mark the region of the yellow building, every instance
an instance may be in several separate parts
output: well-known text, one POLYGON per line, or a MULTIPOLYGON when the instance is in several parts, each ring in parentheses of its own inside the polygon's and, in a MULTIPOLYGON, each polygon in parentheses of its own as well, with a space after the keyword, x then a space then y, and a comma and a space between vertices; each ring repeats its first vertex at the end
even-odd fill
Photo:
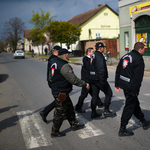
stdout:
POLYGON ((86 12, 75 16, 69 20, 67 21, 75 25, 80 25, 78 26, 82 29, 80 37, 80 41, 79 41, 75 44, 71 45, 71 49, 74 50, 79 50, 83 49, 80 47, 82 47, 80 43, 82 41, 90 40, 103 39, 113 39, 118 37, 119 35, 119 17, 117 13, 113 10, 106 4, 102 5, 97 5, 99 6, 95 8, 86 12))

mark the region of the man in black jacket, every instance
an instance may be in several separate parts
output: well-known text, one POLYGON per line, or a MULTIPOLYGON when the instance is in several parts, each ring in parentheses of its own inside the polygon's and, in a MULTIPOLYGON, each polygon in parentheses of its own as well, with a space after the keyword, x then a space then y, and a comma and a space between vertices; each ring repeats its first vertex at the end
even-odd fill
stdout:
POLYGON ((60 51, 59 49, 59 54, 58 58, 50 60, 50 73, 49 80, 51 83, 51 87, 52 93, 55 99, 55 109, 54 113, 52 131, 51 136, 52 138, 56 137, 65 136, 65 133, 61 133, 59 130, 62 124, 65 117, 66 117, 70 124, 73 131, 84 128, 84 124, 80 124, 76 118, 74 109, 73 105, 69 96, 69 94, 72 90, 72 85, 75 85, 81 87, 85 87, 89 90, 90 87, 89 84, 84 81, 79 79, 74 73, 73 69, 68 63, 69 58, 69 54, 70 52, 66 49, 61 49, 60 51))
POLYGON ((130 136, 134 134, 133 132, 126 130, 126 125, 127 125, 129 120, 132 116, 134 114, 142 123, 143 129, 146 130, 150 127, 150 122, 145 120, 144 115, 141 110, 140 105, 138 98, 139 93, 142 81, 143 80, 144 70, 145 65, 144 62, 142 55, 144 54, 144 44, 140 42, 136 42, 138 43, 135 43, 134 48, 131 52, 125 55, 121 58, 116 70, 115 85, 115 89, 118 93, 122 87, 126 100, 122 115, 121 119, 121 123, 120 128, 118 135, 121 136, 130 136))
MULTIPOLYGON (((86 51, 86 56, 83 57, 82 61, 81 76, 81 80, 85 80, 84 81, 89 83, 90 66, 90 60, 91 56, 94 52, 94 49, 91 47, 89 47, 86 51)), ((84 113, 85 111, 86 110, 82 110, 82 108, 84 100, 88 95, 88 92, 92 97, 92 88, 89 89, 91 90, 86 90, 88 89, 83 87, 81 91, 81 95, 79 97, 77 105, 76 104, 75 110, 79 113, 84 113)), ((101 101, 100 97, 98 97, 99 99, 97 101, 97 106, 99 107, 103 107, 104 104, 101 101)))
POLYGON ((91 102, 92 112, 91 117, 94 116, 98 116, 96 110, 96 104, 99 94, 100 89, 105 95, 104 106, 105 104, 104 113, 103 111, 104 116, 109 117, 115 117, 116 115, 116 113, 111 112, 109 109, 109 107, 111 103, 112 91, 110 86, 108 82, 107 83, 108 73, 105 59, 102 53, 103 53, 106 46, 101 42, 97 42, 95 46, 96 50, 94 54, 91 56, 90 69, 90 80, 92 91, 92 98, 91 102))
MULTIPOLYGON (((51 88, 51 87, 49 79, 49 75, 50 61, 51 60, 55 58, 57 58, 59 50, 61 50, 61 47, 57 45, 53 47, 53 54, 49 57, 48 61, 47 70, 47 79, 49 88, 51 88)), ((44 110, 40 111, 39 114, 41 115, 42 119, 46 124, 47 122, 46 116, 47 118, 47 116, 50 112, 52 110, 55 108, 55 99, 54 101, 44 108, 44 110)))

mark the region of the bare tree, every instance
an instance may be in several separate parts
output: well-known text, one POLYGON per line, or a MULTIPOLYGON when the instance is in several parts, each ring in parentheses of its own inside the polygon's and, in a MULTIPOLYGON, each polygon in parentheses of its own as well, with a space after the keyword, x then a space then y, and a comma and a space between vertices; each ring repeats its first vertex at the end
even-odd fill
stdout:
POLYGON ((10 18, 8 22, 7 20, 4 25, 3 32, 3 37, 6 42, 10 44, 11 47, 13 47, 13 51, 15 50, 17 46, 17 42, 23 37, 23 32, 25 28, 25 24, 20 18, 16 17, 12 18, 10 18))

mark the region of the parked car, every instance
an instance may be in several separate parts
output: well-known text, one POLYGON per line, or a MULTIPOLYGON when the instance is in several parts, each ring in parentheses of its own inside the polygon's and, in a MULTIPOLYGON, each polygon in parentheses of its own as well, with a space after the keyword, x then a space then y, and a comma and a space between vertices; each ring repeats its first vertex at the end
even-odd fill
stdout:
POLYGON ((19 58, 25 58, 25 56, 24 51, 20 50, 16 50, 14 54, 13 55, 14 59, 19 58))

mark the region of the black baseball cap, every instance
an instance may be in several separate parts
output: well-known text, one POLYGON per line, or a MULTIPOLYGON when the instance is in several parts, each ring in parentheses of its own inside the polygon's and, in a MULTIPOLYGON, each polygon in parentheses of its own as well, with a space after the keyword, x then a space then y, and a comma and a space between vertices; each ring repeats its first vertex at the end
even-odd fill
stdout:
POLYGON ((61 47, 57 45, 53 47, 53 50, 61 50, 61 47))
POLYGON ((67 54, 68 53, 72 53, 67 50, 68 49, 62 48, 63 49, 59 50, 59 55, 67 54))
POLYGON ((102 47, 107 47, 105 46, 104 45, 102 42, 97 42, 99 43, 96 43, 95 47, 97 48, 102 47))

